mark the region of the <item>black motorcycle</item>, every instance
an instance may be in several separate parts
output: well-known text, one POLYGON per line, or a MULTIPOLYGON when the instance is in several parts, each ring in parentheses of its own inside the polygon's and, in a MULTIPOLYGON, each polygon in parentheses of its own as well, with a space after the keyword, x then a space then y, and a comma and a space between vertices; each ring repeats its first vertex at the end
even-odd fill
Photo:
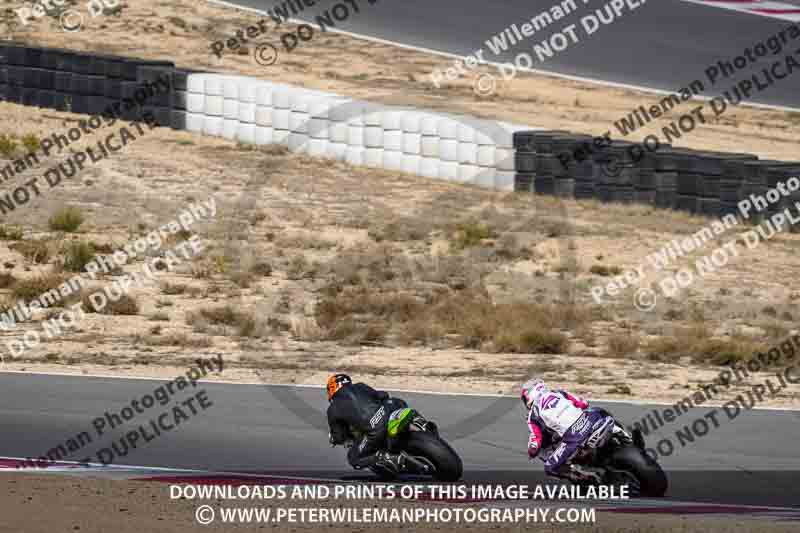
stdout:
POLYGON ((430 476, 439 481, 452 482, 460 479, 463 472, 462 461, 455 451, 439 434, 437 424, 426 419, 411 407, 394 410, 387 422, 387 450, 392 453, 404 452, 407 454, 402 469, 396 474, 378 466, 370 469, 381 479, 387 481, 394 479, 398 474, 430 476))
MULTIPOLYGON (((661 497, 667 492, 668 483, 666 475, 658 463, 645 452, 645 443, 641 431, 637 429, 630 433, 615 420, 613 424, 608 424, 595 430, 587 440, 587 442, 572 459, 572 464, 604 469, 603 485, 628 485, 630 496, 661 497)), ((602 408, 592 407, 588 409, 608 416, 613 416, 602 408)))

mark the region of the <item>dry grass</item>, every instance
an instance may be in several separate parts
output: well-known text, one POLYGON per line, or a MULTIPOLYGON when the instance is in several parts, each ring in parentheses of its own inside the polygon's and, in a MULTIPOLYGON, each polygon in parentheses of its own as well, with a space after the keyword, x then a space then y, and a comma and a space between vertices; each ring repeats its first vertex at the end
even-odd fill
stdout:
POLYGON ((186 293, 188 287, 186 284, 165 282, 161 286, 161 290, 163 294, 170 295, 180 295, 186 293))
POLYGON ((378 221, 368 229, 368 236, 377 242, 389 241, 394 242, 402 242, 426 240, 432 232, 438 229, 436 223, 428 217, 420 216, 415 217, 403 216, 396 216, 382 221, 378 221))
POLYGON ((278 144, 271 144, 260 147, 260 151, 265 154, 275 156, 284 156, 290 154, 288 147, 278 144))
POLYGON ((65 281, 65 278, 58 274, 53 273, 36 276, 31 278, 17 280, 11 287, 11 293, 15 298, 27 301, 37 297, 42 294, 51 290, 56 289, 65 281))
POLYGON ((483 221, 475 220, 469 220, 457 224, 451 236, 451 246, 454 251, 460 251, 470 247, 478 246, 485 240, 495 237, 496 234, 490 226, 483 221))
POLYGON ((302 254, 298 255, 295 255, 290 261, 286 269, 286 274, 289 280, 298 280, 306 278, 314 278, 318 273, 320 269, 319 263, 310 261, 302 254))
POLYGON ((256 332, 256 321, 252 313, 239 311, 232 306, 227 305, 220 307, 212 307, 202 308, 195 312, 187 313, 186 320, 187 324, 194 326, 197 329, 201 329, 208 325, 217 326, 223 326, 233 328, 239 336, 253 336, 256 332))
POLYGON ((622 273, 622 269, 617 266, 607 266, 600 264, 595 264, 590 267, 589 272, 593 274, 606 277, 607 276, 614 276, 618 275, 622 273))
POLYGON ((274 241, 275 245, 283 249, 318 250, 327 250, 336 246, 335 242, 321 238, 317 236, 300 233, 288 233, 277 236, 274 241))
POLYGON ((4 134, 0 134, 0 155, 5 159, 13 159, 15 158, 18 145, 13 135, 4 134))
POLYGON ((22 240, 24 232, 22 228, 17 226, 12 226, 0 225, 0 240, 6 240, 15 241, 22 240))
POLYGON ((618 383, 613 386, 605 392, 609 394, 628 395, 632 395, 632 391, 629 385, 622 383, 618 383))
POLYGON ((65 271, 72 272, 84 272, 86 265, 94 259, 95 255, 95 249, 91 244, 81 241, 71 241, 65 247, 62 267, 65 271))
POLYGON ((123 294, 115 300, 109 297, 104 293, 102 289, 96 290, 88 290, 83 293, 81 297, 82 306, 86 312, 110 315, 138 315, 140 307, 137 300, 132 296, 127 294, 123 294))
POLYGON ((76 207, 65 207, 54 213, 48 221, 48 226, 52 231, 75 232, 81 225, 84 221, 84 217, 81 210, 76 207))
POLYGON ((0 275, 0 288, 5 289, 9 288, 15 283, 16 279, 12 273, 8 272, 2 272, 0 275))
POLYGON ((9 245, 10 249, 18 252, 28 261, 34 264, 45 264, 50 260, 52 253, 52 247, 49 240, 41 239, 35 239, 33 240, 20 240, 9 245))
POLYGON ((499 260, 504 261, 531 260, 535 258, 535 253, 532 248, 521 244, 519 238, 514 234, 510 233, 506 233, 499 238, 495 244, 494 249, 495 253, 499 260))
POLYGON ((610 357, 620 358, 635 355, 640 345, 641 340, 638 335, 630 332, 616 332, 609 337, 608 339, 606 355, 610 357))
POLYGON ((642 348, 647 357, 652 360, 673 362, 685 358, 697 363, 703 363, 717 365, 726 365, 739 361, 748 362, 760 348, 764 347, 753 339, 741 336, 736 336, 726 339, 714 338, 706 327, 701 324, 688 327, 678 327, 673 334, 660 337, 648 341, 642 348))
POLYGON ((169 315, 167 313, 161 312, 157 312, 153 314, 148 318, 152 321, 169 321, 170 319, 169 315))
POLYGON ((152 331, 151 329, 150 335, 134 335, 131 340, 133 344, 143 344, 147 346, 171 346, 191 348, 207 348, 213 346, 213 340, 206 336, 193 336, 186 333, 173 333, 166 335, 160 335, 160 330, 152 331))
POLYGON ((314 319, 305 317, 293 317, 290 324, 290 329, 292 337, 297 340, 314 341, 318 341, 324 338, 323 330, 318 325, 314 319))
POLYGON ((34 133, 29 133, 22 136, 21 141, 23 146, 29 153, 36 152, 41 147, 41 143, 39 139, 34 133))
POLYGON ((266 277, 270 276, 272 273, 272 267, 269 263, 262 261, 257 262, 251 267, 249 272, 255 276, 266 277))
POLYGON ((494 305, 483 290, 470 290, 445 293, 426 301, 412 295, 398 292, 378 293, 364 288, 347 290, 325 298, 318 304, 316 311, 317 322, 331 340, 351 339, 361 335, 374 342, 386 340, 390 335, 394 341, 403 344, 438 344, 446 339, 451 345, 491 352, 533 353, 562 353, 567 347, 567 337, 558 329, 570 325, 581 312, 571 306, 544 305, 522 302, 494 305))

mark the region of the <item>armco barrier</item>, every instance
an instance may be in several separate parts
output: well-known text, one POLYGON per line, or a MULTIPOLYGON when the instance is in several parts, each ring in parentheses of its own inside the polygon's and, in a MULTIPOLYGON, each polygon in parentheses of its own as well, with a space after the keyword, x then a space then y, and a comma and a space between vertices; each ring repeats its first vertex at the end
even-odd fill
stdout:
POLYGON ((120 116, 127 120, 140 119, 143 112, 148 112, 158 125, 259 145, 279 143, 293 151, 345 161, 353 164, 399 171, 502 190, 513 190, 515 176, 513 135, 515 131, 536 130, 531 127, 377 104, 328 93, 242 76, 177 69, 172 62, 148 60, 34 47, 11 42, 0 45, 0 98, 16 103, 86 114, 102 114, 116 103, 133 98, 142 87, 166 75, 172 78, 171 90, 149 96, 141 108, 127 110, 120 116))
MULTIPOLYGON (((151 95, 142 107, 123 111, 122 119, 139 120, 144 110, 153 116, 158 125, 259 145, 279 143, 293 151, 362 165, 503 190, 525 191, 571 198, 596 198, 602 201, 638 202, 712 216, 735 212, 737 203, 752 193, 761 194, 792 177, 800 175, 800 163, 762 161, 751 155, 688 150, 663 145, 651 153, 632 143, 618 140, 575 158, 582 146, 592 145, 592 137, 560 130, 546 130, 470 117, 382 105, 323 92, 242 76, 177 69, 171 61, 157 61, 34 47, 8 41, 0 46, 0 98, 11 102, 87 114, 102 114, 109 106, 135 96, 142 86, 167 75, 171 77, 171 91, 151 95)), ((799 198, 788 197, 770 207, 768 214, 784 208, 799 198)))

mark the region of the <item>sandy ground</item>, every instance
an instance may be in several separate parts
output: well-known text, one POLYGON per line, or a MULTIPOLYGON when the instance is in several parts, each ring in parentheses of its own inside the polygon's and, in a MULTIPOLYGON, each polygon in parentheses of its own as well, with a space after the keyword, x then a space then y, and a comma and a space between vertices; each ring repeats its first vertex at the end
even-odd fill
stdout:
MULTIPOLYGON (((310 524, 214 524, 201 526, 195 522, 195 511, 200 505, 209 504, 215 507, 247 507, 247 502, 171 499, 168 484, 130 482, 50 476, 3 474, 0 480, 4 495, 0 505, 0 532, 23 532, 78 531, 84 533, 115 531, 119 533, 147 532, 221 531, 244 530, 306 531, 323 527, 325 531, 367 532, 376 530, 376 524, 330 525, 310 524), (59 510, 58 514, 40 512, 45 508, 59 510)), ((722 518, 682 518, 647 515, 624 515, 596 512, 596 524, 416 524, 412 525, 380 524, 380 530, 390 533, 405 531, 491 531, 499 533, 521 531, 531 527, 543 532, 584 531, 588 533, 694 531, 733 532, 762 531, 772 533, 796 531, 796 525, 771 522, 722 518)), ((420 507, 419 503, 395 503, 386 501, 375 504, 356 500, 323 500, 315 502, 300 502, 292 507, 420 507)), ((255 501, 253 507, 270 507, 274 510, 280 505, 273 502, 255 501)))
MULTIPOLYGON (((92 18, 86 16, 82 31, 68 34, 60 30, 57 21, 45 18, 21 27, 11 12, 5 14, 6 34, 12 38, 38 44, 158 59, 172 58, 179 66, 244 74, 376 101, 458 112, 530 125, 599 135, 611 130, 617 135, 612 123, 641 105, 649 106, 660 101, 662 96, 537 75, 522 74, 507 82, 501 82, 494 93, 483 98, 473 91, 473 82, 484 73, 497 74, 497 68, 487 67, 436 88, 430 79, 429 73, 452 66, 453 60, 388 45, 317 31, 311 41, 304 42, 290 53, 283 52, 279 36, 296 28, 287 22, 278 27, 270 20, 265 34, 234 51, 226 50, 219 59, 211 53, 211 43, 233 37, 236 31, 258 23, 261 17, 248 12, 190 0, 139 0, 135 2, 122 2, 118 13, 92 18), (275 65, 261 66, 254 59, 257 43, 270 43, 279 50, 275 65)), ((728 111, 674 144, 682 146, 736 152, 745 151, 768 157, 783 159, 797 158, 796 143, 800 114, 743 108, 728 111)), ((630 137, 641 140, 649 133, 656 132, 691 109, 687 102, 630 137)), ((686 84, 703 76, 703 72, 686 72, 686 84)), ((590 39, 578 46, 591 46, 590 39)))
MULTIPOLYGON (((197 355, 221 353, 229 363, 223 378, 233 380, 323 384, 326 373, 342 369, 377 385, 395 388, 510 393, 528 374, 537 373, 588 396, 671 401, 720 372, 717 368, 692 363, 691 354, 661 363, 637 352, 610 354, 611 341, 621 336, 636 336, 636 343, 669 335, 674 328, 699 324, 718 335, 748 340, 765 349, 791 333, 798 291, 786 292, 798 275, 793 257, 799 238, 791 234, 778 235, 742 257, 673 300, 663 300, 652 312, 637 311, 628 293, 601 306, 592 303, 589 288, 610 279, 590 272, 595 264, 634 269, 657 244, 695 230, 707 221, 641 207, 603 206, 594 202, 557 203, 548 198, 502 194, 404 175, 354 168, 290 154, 257 152, 228 142, 158 128, 142 136, 112 159, 102 161, 8 215, 6 223, 25 228, 25 242, 44 238, 54 257, 40 265, 21 256, 15 241, 0 241, 0 255, 13 282, 4 291, 10 304, 15 282, 58 273, 65 241, 74 240, 118 247, 175 217, 187 205, 214 196, 219 210, 214 220, 193 225, 207 247, 202 256, 171 271, 159 272, 156 282, 132 290, 140 309, 132 316, 87 314, 78 326, 14 357, 5 356, 6 369, 100 374, 172 376, 174 368, 197 355), (549 355, 454 349, 443 341, 417 346, 389 337, 377 342, 364 338, 342 342, 327 340, 316 324, 315 311, 327 287, 348 277, 348 260, 364 257, 370 273, 387 258, 411 257, 423 266, 409 274, 389 259, 393 280, 374 283, 371 290, 397 288, 411 292, 462 284, 478 275, 495 300, 558 301, 568 290, 587 314, 584 322, 562 328, 570 340, 566 353, 549 355), (485 247, 454 253, 447 248, 448 224, 463 218, 465 209, 482 216, 502 229, 509 219, 523 221, 511 231, 533 251, 509 260, 498 259, 485 247), (244 336, 235 326, 190 321, 191 311, 228 305, 252 315, 256 328, 244 336), (80 206, 87 220, 75 235, 50 232, 46 221, 63 205, 80 206), (415 213, 425 235, 406 241, 374 241, 388 219, 411 224, 408 213, 415 213), (270 273, 239 276, 242 269, 269 263, 270 273), (244 210, 240 191, 247 188, 253 206, 244 210)), ((1 104, 0 128, 37 132, 59 130, 74 123, 67 113, 34 113, 17 105, 1 104)), ((792 387, 764 405, 796 405, 797 391, 792 387)), ((43 310, 24 326, 42 332, 41 323, 55 316, 43 310)), ((23 337, 22 325, 1 335, 3 342, 23 337)), ((107 286, 115 277, 100 278, 92 287, 107 286)), ((125 271, 141 269, 141 261, 134 261, 125 271)), ((61 160, 54 155, 42 168, 61 160)))

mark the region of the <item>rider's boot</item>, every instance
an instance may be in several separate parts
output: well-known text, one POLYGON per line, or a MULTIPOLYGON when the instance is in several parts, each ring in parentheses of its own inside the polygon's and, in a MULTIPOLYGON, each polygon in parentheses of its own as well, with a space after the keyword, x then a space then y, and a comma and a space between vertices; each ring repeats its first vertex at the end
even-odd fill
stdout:
POLYGON ((392 453, 385 451, 381 451, 376 454, 376 466, 385 469, 393 474, 397 474, 404 470, 406 463, 407 454, 404 452, 396 453, 392 453))

